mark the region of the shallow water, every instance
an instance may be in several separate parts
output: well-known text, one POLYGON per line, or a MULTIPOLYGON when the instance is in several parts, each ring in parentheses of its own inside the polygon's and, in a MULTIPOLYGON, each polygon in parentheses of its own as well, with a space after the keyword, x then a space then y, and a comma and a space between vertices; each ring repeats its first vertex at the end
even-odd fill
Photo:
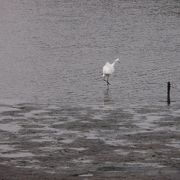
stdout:
POLYGON ((179 78, 180 70, 179 58, 180 38, 179 34, 180 22, 179 14, 180 6, 179 1, 171 0, 150 1, 142 0, 135 1, 101 0, 86 0, 82 2, 75 0, 68 1, 46 0, 35 0, 31 1, 23 0, 6 1, 0 0, 0 26, 1 30, 0 35, 0 100, 6 102, 7 100, 49 104, 55 104, 68 105, 66 104, 99 105, 106 104, 127 106, 130 104, 156 104, 166 100, 166 81, 172 81, 175 87, 172 91, 172 99, 178 103, 180 99, 180 89, 179 78), (102 67, 107 60, 111 62, 118 57, 120 58, 121 64, 117 64, 115 74, 110 80, 112 85, 107 93, 105 84, 102 80, 102 67))
POLYGON ((31 169, 34 171, 37 169, 42 172, 52 173, 56 174, 60 173, 68 175, 73 173, 85 176, 94 176, 98 173, 105 175, 106 172, 115 172, 121 175, 125 172, 139 174, 143 173, 148 174, 158 175, 159 171, 166 174, 167 170, 170 171, 170 176, 179 171, 179 147, 180 143, 179 138, 180 125, 179 120, 180 116, 179 111, 179 106, 172 106, 171 108, 160 106, 153 107, 149 106, 143 107, 135 107, 127 109, 121 108, 115 108, 108 109, 103 106, 96 108, 94 106, 84 107, 74 107, 66 106, 58 107, 41 105, 23 104, 6 105, 6 109, 0 113, 1 117, 0 122, 0 165, 10 166, 31 169))
POLYGON ((13 0, 0 1, 0 130, 0 164, 43 170, 52 173, 66 172, 67 173, 78 172, 80 177, 93 176, 97 172, 105 171, 135 172, 137 167, 141 173, 147 170, 157 173, 155 169, 167 171, 166 166, 171 173, 171 165, 178 169, 179 164, 178 153, 179 144, 180 90, 179 78, 180 72, 180 38, 179 34, 180 24, 180 4, 178 0, 156 1, 140 0, 134 1, 120 0, 86 0, 82 1, 76 0, 13 0), (111 85, 108 90, 102 78, 102 67, 107 60, 111 62, 119 56, 121 64, 117 64, 114 75, 110 79, 111 85), (166 81, 171 81, 173 85, 171 96, 173 101, 171 106, 166 106, 166 81))

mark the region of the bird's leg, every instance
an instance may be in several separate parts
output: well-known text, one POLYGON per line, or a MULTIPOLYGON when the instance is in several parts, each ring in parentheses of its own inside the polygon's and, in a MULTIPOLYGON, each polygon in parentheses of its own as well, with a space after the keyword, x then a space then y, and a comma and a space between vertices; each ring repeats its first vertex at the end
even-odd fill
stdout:
POLYGON ((103 80, 107 83, 107 86, 109 84, 108 80, 108 76, 106 76, 105 76, 103 80), (107 79, 105 78, 107 77, 107 79))
POLYGON ((108 86, 111 85, 108 80, 107 83, 108 86))
POLYGON ((107 76, 107 85, 111 85, 109 82, 109 76, 107 76))
POLYGON ((105 75, 103 79, 106 83, 107 82, 105 78, 105 75))
POLYGON ((108 87, 110 84, 108 80, 109 78, 109 76, 105 76, 104 77, 103 79, 107 84, 108 87), (107 77, 107 79, 105 78, 107 77))

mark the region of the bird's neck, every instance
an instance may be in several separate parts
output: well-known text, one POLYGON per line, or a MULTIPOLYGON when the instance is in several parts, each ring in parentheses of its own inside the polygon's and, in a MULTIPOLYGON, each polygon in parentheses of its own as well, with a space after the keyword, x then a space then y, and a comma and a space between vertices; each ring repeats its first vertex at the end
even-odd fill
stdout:
POLYGON ((118 63, 119 59, 118 59, 114 60, 114 62, 112 64, 113 67, 116 63, 117 61, 118 63))
POLYGON ((112 64, 113 68, 115 66, 116 62, 115 60, 112 64))

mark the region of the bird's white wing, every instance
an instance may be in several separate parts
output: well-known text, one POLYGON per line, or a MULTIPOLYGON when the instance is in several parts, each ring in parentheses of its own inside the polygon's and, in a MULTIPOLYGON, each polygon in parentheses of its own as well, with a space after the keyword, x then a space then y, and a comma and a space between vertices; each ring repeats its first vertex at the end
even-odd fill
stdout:
POLYGON ((103 75, 109 75, 113 73, 114 71, 114 67, 112 67, 112 66, 108 61, 103 67, 103 75))

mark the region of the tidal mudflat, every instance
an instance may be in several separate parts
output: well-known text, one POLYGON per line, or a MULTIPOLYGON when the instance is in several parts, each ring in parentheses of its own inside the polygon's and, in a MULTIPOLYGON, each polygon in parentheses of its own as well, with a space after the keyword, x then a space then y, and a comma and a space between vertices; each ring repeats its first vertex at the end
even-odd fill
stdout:
POLYGON ((179 51, 180 45, 179 31, 180 27, 180 4, 178 0, 72 0, 0 0, 0 180, 16 180, 89 179, 93 179, 163 180, 179 180, 180 158, 180 82, 180 55, 179 51), (118 57, 121 63, 115 67, 115 71, 109 80, 111 85, 108 89, 102 78, 102 67, 108 60, 111 64, 118 57), (167 82, 171 82, 171 106, 166 106, 167 82))
POLYGON ((126 109, 101 106, 84 106, 71 107, 69 106, 63 107, 32 104, 25 104, 0 104, 0 178, 6 180, 33 179, 164 179, 162 180, 170 179, 174 180, 179 178, 180 160, 180 132, 180 112, 177 106, 171 107, 161 106, 151 107, 145 106, 141 108, 136 106, 126 109))

